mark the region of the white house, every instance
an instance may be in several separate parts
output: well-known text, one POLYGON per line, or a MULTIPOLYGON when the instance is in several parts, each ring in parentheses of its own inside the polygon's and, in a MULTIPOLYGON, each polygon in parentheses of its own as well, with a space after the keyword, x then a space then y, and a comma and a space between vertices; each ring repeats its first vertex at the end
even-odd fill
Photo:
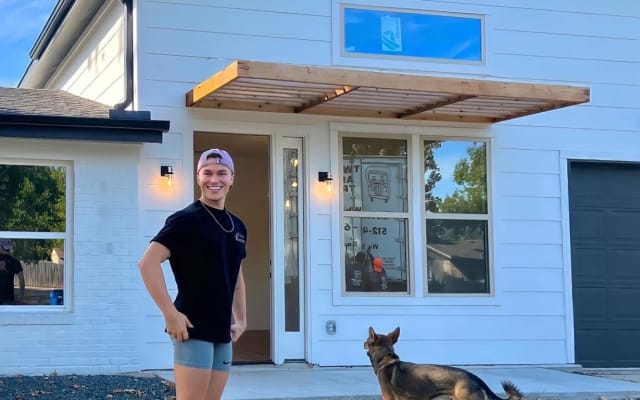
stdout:
POLYGON ((138 278, 136 261, 169 214, 197 198, 193 163, 202 151, 215 146, 229 150, 236 164, 236 183, 227 206, 245 220, 249 230, 248 255, 243 268, 247 280, 249 330, 234 350, 236 362, 280 363, 295 359, 322 366, 368 364, 362 345, 370 325, 382 332, 401 326, 398 354, 413 361, 453 364, 535 364, 640 367, 640 312, 634 305, 640 290, 639 186, 640 170, 639 72, 640 7, 632 0, 610 2, 495 0, 462 1, 388 0, 313 1, 193 0, 188 2, 60 0, 32 51, 32 61, 19 86, 25 88, 57 88, 114 107, 150 111, 154 119, 171 121, 162 141, 132 148, 106 144, 98 155, 71 141, 0 139, 0 164, 16 159, 70 165, 73 181, 67 188, 65 246, 65 304, 45 306, 0 306, 1 372, 38 372, 119 371, 171 367, 170 343, 163 331, 163 321, 138 278), (95 170, 95 159, 114 168, 109 175, 95 170), (126 215, 111 207, 126 204, 126 215))

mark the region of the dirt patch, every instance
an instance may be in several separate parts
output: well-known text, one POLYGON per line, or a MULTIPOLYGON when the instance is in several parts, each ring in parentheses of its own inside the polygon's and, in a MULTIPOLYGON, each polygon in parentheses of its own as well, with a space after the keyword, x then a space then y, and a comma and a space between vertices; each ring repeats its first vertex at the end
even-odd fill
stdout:
POLYGON ((98 400, 111 399, 115 400, 134 399, 175 400, 175 388, 174 383, 155 376, 115 375, 47 375, 43 376, 6 376, 0 377, 0 399, 23 400, 98 400))

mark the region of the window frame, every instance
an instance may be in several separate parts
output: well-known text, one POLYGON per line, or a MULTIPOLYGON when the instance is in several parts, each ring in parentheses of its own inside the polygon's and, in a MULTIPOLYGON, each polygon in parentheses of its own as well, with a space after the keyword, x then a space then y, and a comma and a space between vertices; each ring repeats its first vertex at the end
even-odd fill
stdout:
MULTIPOLYGON (((8 237, 14 239, 64 239, 64 252, 65 256, 63 274, 63 279, 65 298, 63 305, 0 305, 0 323, 13 323, 17 316, 22 324, 24 320, 18 314, 30 313, 28 314, 40 313, 48 315, 52 313, 64 313, 69 314, 73 307, 73 256, 72 251, 73 229, 73 203, 74 165, 72 161, 66 160, 22 159, 0 158, 0 164, 6 165, 31 166, 59 166, 65 168, 65 232, 11 231, 0 231, 0 237, 8 237)), ((66 324, 71 323, 70 316, 65 319, 42 320, 42 324, 66 324)))
POLYGON ((474 13, 467 7, 463 8, 456 6, 446 10, 424 9, 418 9, 412 4, 402 1, 392 7, 370 1, 356 0, 345 2, 338 0, 333 0, 332 9, 332 64, 336 65, 369 68, 406 69, 435 71, 443 73, 461 73, 486 74, 488 61, 487 56, 487 22, 489 16, 478 12, 474 13), (382 11, 388 11, 396 13, 434 15, 479 19, 480 23, 481 60, 477 61, 405 56, 382 55, 362 53, 350 53, 344 51, 345 31, 344 8, 351 8, 363 10, 382 11))
MULTIPOLYGON (((487 214, 440 213, 428 212, 424 204, 424 200, 426 194, 424 182, 421 180, 421 194, 420 201, 422 205, 421 210, 421 251, 425 250, 428 244, 427 239, 427 219, 451 220, 486 221, 487 225, 486 240, 486 257, 489 291, 486 293, 462 293, 458 292, 446 293, 435 293, 429 292, 427 279, 428 273, 428 258, 425 253, 423 258, 422 285, 423 296, 428 298, 441 297, 466 297, 470 298, 495 297, 495 275, 494 270, 493 255, 495 251, 493 239, 492 189, 491 166, 491 142, 489 139, 480 137, 450 137, 442 136, 420 135, 419 139, 420 143, 420 153, 423 158, 424 152, 424 141, 430 141, 485 142, 485 159, 487 210, 487 214)), ((424 171, 424 167, 422 157, 420 166, 423 177, 424 171)))
MULTIPOLYGON (((419 246, 423 246, 424 224, 424 184, 414 184, 409 189, 411 217, 409 231, 410 261, 412 268, 411 294, 400 296, 344 296, 342 290, 344 275, 341 267, 343 262, 342 243, 342 203, 336 193, 341 154, 340 143, 340 135, 345 133, 350 136, 409 137, 408 157, 414 160, 422 160, 422 143, 425 137, 431 140, 485 140, 490 149, 487 155, 488 195, 488 206, 491 211, 493 187, 491 176, 493 169, 493 161, 491 157, 491 148, 494 138, 494 134, 490 126, 482 124, 469 124, 454 126, 450 124, 432 123, 425 125, 418 125, 402 121, 392 124, 362 122, 330 121, 328 144, 331 150, 328 156, 318 156, 323 160, 328 157, 326 164, 334 174, 334 189, 330 197, 325 194, 317 198, 321 202, 326 201, 326 210, 331 226, 331 236, 319 238, 321 242, 331 243, 330 261, 325 266, 332 270, 331 286, 336 290, 331 290, 332 304, 343 306, 439 306, 444 308, 432 309, 437 313, 448 313, 446 306, 471 306, 492 307, 502 304, 504 292, 497 291, 491 295, 425 295, 422 283, 424 279, 423 272, 425 268, 421 251, 413 251, 419 246)), ((408 173, 410 177, 422 176, 423 166, 418 162, 410 165, 408 173)), ((492 221, 488 231, 491 239, 489 245, 493 255, 492 221)), ((493 278, 493 260, 489 260, 492 280, 493 278)))
POLYGON ((339 183, 339 209, 340 233, 339 237, 340 249, 340 289, 341 296, 349 298, 394 297, 414 297, 414 262, 412 258, 413 250, 412 228, 413 222, 413 205, 411 199, 413 175, 411 148, 411 135, 393 135, 375 132, 360 132, 340 131, 338 135, 338 170, 337 179, 339 183), (407 153, 406 157, 407 163, 407 212, 344 211, 344 192, 342 187, 344 179, 344 166, 343 141, 344 137, 368 139, 366 138, 401 140, 405 141, 407 146, 407 153), (406 260, 407 290, 403 292, 388 292, 382 291, 360 292, 348 292, 345 286, 346 266, 344 262, 345 258, 345 252, 344 245, 345 241, 344 224, 345 218, 375 218, 404 219, 406 231, 406 260))

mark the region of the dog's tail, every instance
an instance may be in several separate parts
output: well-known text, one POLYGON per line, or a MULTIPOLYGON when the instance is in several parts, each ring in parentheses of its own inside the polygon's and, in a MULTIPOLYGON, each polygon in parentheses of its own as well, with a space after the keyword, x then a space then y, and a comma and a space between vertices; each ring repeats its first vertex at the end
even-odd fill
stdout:
POLYGON ((503 388, 506 394, 508 394, 508 400, 520 400, 524 398, 524 396, 514 384, 508 381, 504 381, 502 382, 501 383, 503 388))

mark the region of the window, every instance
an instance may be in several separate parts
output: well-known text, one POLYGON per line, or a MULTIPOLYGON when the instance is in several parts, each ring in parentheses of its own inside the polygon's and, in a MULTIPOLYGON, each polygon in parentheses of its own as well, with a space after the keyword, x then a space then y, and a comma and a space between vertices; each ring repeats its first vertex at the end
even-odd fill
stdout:
POLYGON ((67 220, 66 202, 68 186, 67 165, 29 165, 0 163, 0 305, 46 305, 57 306, 65 304, 64 282, 65 266, 64 258, 66 240, 67 220))
POLYGON ((410 12, 396 9, 343 6, 341 10, 342 14, 342 31, 341 55, 354 57, 370 56, 388 58, 396 58, 401 57, 423 59, 457 61, 480 63, 484 62, 483 37, 483 21, 481 16, 462 14, 448 14, 416 11, 410 12))
POLYGON ((409 226, 407 162, 407 141, 403 139, 387 139, 364 137, 342 137, 342 158, 341 162, 343 186, 342 194, 344 259, 344 285, 346 293, 381 292, 408 292, 408 232, 409 226))
POLYGON ((426 268, 425 275, 427 293, 490 293, 489 273, 486 143, 478 141, 442 141, 424 140, 423 149, 426 225, 426 268))

